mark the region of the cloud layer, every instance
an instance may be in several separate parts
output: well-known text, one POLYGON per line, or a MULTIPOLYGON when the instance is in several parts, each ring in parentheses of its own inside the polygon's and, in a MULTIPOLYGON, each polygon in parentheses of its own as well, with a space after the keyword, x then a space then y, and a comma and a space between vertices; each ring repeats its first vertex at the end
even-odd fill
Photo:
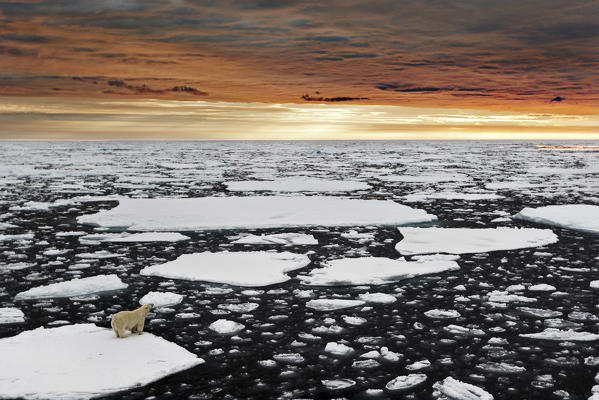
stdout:
POLYGON ((330 99, 341 98, 374 104, 389 104, 432 107, 459 107, 590 114, 598 102, 599 5, 595 0, 472 1, 396 0, 277 1, 123 0, 34 0, 0 2, 0 94, 105 97, 131 95, 178 99, 200 95, 223 101, 300 102, 317 98, 330 99), (128 87, 110 86, 113 81, 127 81, 128 87), (303 94, 317 92, 321 95, 302 98, 303 94))

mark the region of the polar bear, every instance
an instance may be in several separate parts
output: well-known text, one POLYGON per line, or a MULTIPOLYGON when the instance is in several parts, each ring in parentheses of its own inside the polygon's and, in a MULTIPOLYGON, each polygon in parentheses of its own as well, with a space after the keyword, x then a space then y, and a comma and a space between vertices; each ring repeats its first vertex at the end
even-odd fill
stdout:
POLYGON ((154 304, 146 304, 132 311, 121 311, 114 315, 111 321, 111 326, 118 338, 126 338, 125 330, 130 330, 132 334, 137 332, 138 335, 141 335, 143 331, 145 318, 154 304))

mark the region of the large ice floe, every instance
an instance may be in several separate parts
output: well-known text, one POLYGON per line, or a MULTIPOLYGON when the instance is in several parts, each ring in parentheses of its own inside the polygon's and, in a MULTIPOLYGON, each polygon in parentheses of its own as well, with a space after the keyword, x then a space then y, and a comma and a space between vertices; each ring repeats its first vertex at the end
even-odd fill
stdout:
POLYGON ((0 352, 2 359, 0 366, 0 398, 49 399, 69 400, 74 399, 88 399, 148 384, 169 375, 199 365, 205 361, 180 346, 146 332, 142 335, 136 335, 126 339, 117 339, 111 329, 101 328, 91 324, 79 324, 47 329, 43 327, 0 340, 0 352))
POLYGON ((15 300, 23 300, 47 298, 69 297, 93 294, 118 290, 126 288, 128 285, 121 281, 117 275, 112 274, 110 275, 100 275, 84 278, 77 278, 69 281, 59 282, 43 286, 36 287, 19 293, 15 296, 15 300))
POLYGON ((579 204, 571 204, 567 205, 554 205, 535 208, 525 208, 512 217, 516 219, 574 230, 591 233, 599 234, 599 206, 595 205, 579 204))
POLYGON ((249 196, 243 197, 164 198, 160 199, 121 199, 118 206, 110 210, 77 217, 78 223, 102 226, 115 229, 125 229, 141 231, 157 231, 174 230, 178 231, 230 229, 271 228, 282 227, 315 226, 397 225, 402 225, 435 221, 437 217, 424 211, 390 201, 351 199, 337 197, 303 196, 249 196))
POLYGON ((363 257, 359 258, 347 258, 327 261, 322 268, 313 269, 307 276, 298 276, 304 285, 319 286, 366 285, 379 285, 398 281, 422 275, 426 275, 460 269, 459 265, 455 261, 441 260, 408 262, 402 259, 397 260, 381 257, 363 257))
POLYGON ((494 399, 493 395, 478 387, 455 379, 451 377, 448 377, 441 381, 436 382, 433 386, 433 398, 440 400, 492 400, 494 399))
POLYGON ((332 180, 316 178, 298 177, 292 177, 273 180, 260 181, 256 180, 236 181, 232 181, 224 183, 229 191, 234 191, 238 192, 245 191, 262 191, 285 192, 343 192, 369 189, 371 186, 364 182, 345 180, 332 180))
POLYGON ((425 228, 406 228, 398 228, 404 237, 396 246, 396 250, 403 255, 425 254, 441 252, 455 254, 462 254, 536 247, 554 243, 558 241, 558 237, 549 229, 520 228, 508 228, 504 227, 476 229, 468 228, 441 228, 437 227, 425 228))
POLYGON ((291 278, 285 273, 304 267, 310 263, 310 259, 304 255, 287 252, 274 253, 272 252, 258 251, 256 252, 219 252, 215 253, 207 252, 188 254, 183 255, 172 261, 147 267, 141 270, 140 274, 167 278, 230 284, 236 286, 266 286, 284 282, 291 278))
POLYGON ((170 292, 157 292, 151 291, 142 297, 139 301, 140 305, 151 304, 156 308, 168 307, 179 304, 183 300, 183 296, 179 294, 170 292))

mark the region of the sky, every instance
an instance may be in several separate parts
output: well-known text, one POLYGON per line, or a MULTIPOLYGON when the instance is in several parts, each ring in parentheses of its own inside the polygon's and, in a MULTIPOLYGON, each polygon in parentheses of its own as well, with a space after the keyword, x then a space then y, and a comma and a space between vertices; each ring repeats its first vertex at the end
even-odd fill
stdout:
POLYGON ((413 0, 250 1, 238 0, 203 1, 191 0, 34 0, 30 1, 0 1, 0 139, 577 139, 599 139, 599 3, 595 0, 501 0, 413 0))

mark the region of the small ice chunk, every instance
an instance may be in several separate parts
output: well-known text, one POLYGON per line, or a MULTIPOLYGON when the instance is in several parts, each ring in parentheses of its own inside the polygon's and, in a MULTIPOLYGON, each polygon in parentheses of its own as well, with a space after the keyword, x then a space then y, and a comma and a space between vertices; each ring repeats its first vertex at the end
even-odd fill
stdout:
POLYGON ((396 302, 398 300, 394 296, 384 293, 365 293, 359 295, 359 299, 364 301, 367 303, 373 303, 388 304, 396 302))
POLYGON ((433 386, 433 398, 440 400, 493 400, 494 398, 491 394, 478 387, 455 379, 451 377, 448 377, 441 381, 436 382, 433 386))
POLYGON ((156 308, 167 307, 179 304, 183 300, 183 296, 179 294, 170 292, 157 292, 151 291, 142 297, 138 302, 142 305, 147 304, 152 304, 156 308))
POLYGON ((341 343, 332 342, 328 342, 325 347, 325 352, 328 353, 338 356, 347 356, 352 354, 356 351, 353 348, 341 343))
POLYGON ((408 374, 410 375, 399 376, 388 382, 385 387, 388 391, 395 392, 405 392, 410 391, 423 383, 427 380, 427 375, 423 374, 408 374))
POLYGON ((327 389, 332 390, 339 390, 348 388, 353 386, 356 385, 356 382, 350 379, 336 379, 332 380, 323 380, 321 381, 322 383, 327 389))
POLYGON ((249 303, 229 304, 219 304, 217 308, 238 313, 247 313, 251 312, 255 310, 259 307, 258 303, 247 302, 249 303))
POLYGON ((424 312, 424 315, 430 318, 435 319, 451 319, 460 317, 461 315, 458 311, 454 310, 453 310, 432 309, 424 312))
POLYGON ((360 306, 365 304, 365 302, 361 300, 339 299, 315 299, 307 302, 306 307, 320 311, 331 311, 349 308, 360 306))
POLYGON ((274 354, 273 359, 280 363, 285 364, 294 365, 298 365, 304 362, 305 360, 303 356, 301 354, 297 353, 282 353, 278 354, 274 354))
POLYGON ((537 285, 532 285, 528 287, 528 290, 531 291, 555 291, 556 289, 556 287, 548 284, 535 284, 537 285))
POLYGON ((232 335, 242 331, 245 327, 243 324, 233 321, 225 319, 220 319, 208 325, 210 329, 220 334, 227 335, 232 335))
POLYGON ((0 308, 0 324, 7 324, 20 323, 25 322, 25 318, 24 314, 20 309, 13 307, 7 307, 3 308, 0 308))
POLYGON ((365 318, 353 316, 342 316, 343 320, 346 324, 355 326, 359 326, 364 324, 368 321, 365 318))
POLYGON ((410 364, 405 367, 407 370, 414 371, 430 368, 431 364, 430 360, 425 359, 424 360, 413 362, 415 363, 410 364))

